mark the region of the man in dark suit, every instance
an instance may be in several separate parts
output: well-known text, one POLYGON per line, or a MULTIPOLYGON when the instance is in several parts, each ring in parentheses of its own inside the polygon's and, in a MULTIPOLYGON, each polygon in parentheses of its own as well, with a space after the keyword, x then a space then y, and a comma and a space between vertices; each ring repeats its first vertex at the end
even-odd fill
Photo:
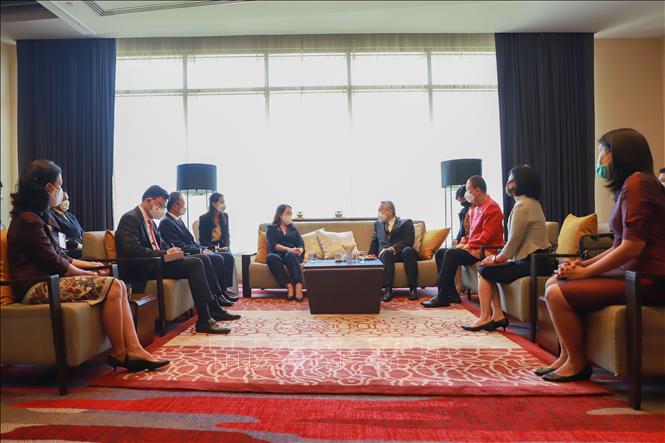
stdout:
MULTIPOLYGON (((116 245, 118 258, 133 258, 162 257, 182 252, 179 248, 173 247, 166 249, 154 220, 162 219, 166 212, 168 193, 161 187, 154 185, 145 191, 140 205, 123 215, 116 230, 116 245)), ((217 299, 211 291, 205 265, 200 255, 191 255, 163 264, 163 274, 165 278, 188 279, 190 288, 198 314, 198 319, 195 331, 214 334, 226 334, 231 330, 216 322, 224 320, 233 320, 241 317, 227 313, 219 304, 217 299)), ((121 275, 139 288, 145 285, 146 281, 154 278, 154 268, 133 265, 120 267, 121 275)))
POLYGON ((417 288, 418 254, 413 247, 415 235, 413 220, 396 217, 395 206, 391 201, 382 201, 379 206, 378 220, 375 224, 368 259, 377 257, 383 262, 385 275, 383 302, 387 302, 393 299, 392 289, 394 278, 394 272, 395 262, 403 262, 407 276, 409 288, 409 300, 418 300, 417 288))
POLYGON ((211 263, 216 279, 210 283, 212 291, 216 294, 220 294, 220 305, 229 307, 237 298, 227 294, 227 288, 232 285, 232 274, 234 270, 234 256, 228 252, 213 253, 210 249, 202 249, 200 244, 195 241, 194 237, 181 218, 186 212, 185 200, 180 192, 172 192, 169 196, 166 215, 161 221, 159 227, 160 234, 166 243, 191 253, 202 253, 211 263))

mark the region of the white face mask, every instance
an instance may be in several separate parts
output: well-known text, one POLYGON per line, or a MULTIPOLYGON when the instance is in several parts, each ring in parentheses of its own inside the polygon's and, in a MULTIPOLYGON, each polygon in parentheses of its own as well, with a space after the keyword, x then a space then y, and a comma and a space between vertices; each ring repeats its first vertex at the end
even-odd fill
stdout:
POLYGON ((385 223, 387 219, 387 218, 384 214, 380 213, 379 213, 377 218, 380 222, 385 223))
POLYGON ((187 208, 185 207, 183 207, 180 211, 179 215, 181 216, 185 216, 187 212, 187 208))
POLYGON ((284 224, 289 225, 292 223, 292 216, 290 215, 285 215, 284 214, 283 219, 284 224))
POLYGON ((153 206, 150 210, 150 216, 151 218, 156 220, 160 220, 164 217, 166 212, 166 208, 162 208, 157 206, 158 205, 153 205, 153 206))
POLYGON ((464 197, 469 203, 473 203, 474 198, 472 194, 468 191, 466 191, 464 195, 464 197))
POLYGON ((60 205, 60 207, 61 211, 66 212, 70 207, 70 201, 68 200, 63 200, 60 205))
POLYGON ((50 202, 50 206, 55 208, 56 207, 60 206, 60 205, 63 201, 64 196, 64 192, 61 187, 59 190, 54 187, 54 191, 53 191, 49 194, 50 202))

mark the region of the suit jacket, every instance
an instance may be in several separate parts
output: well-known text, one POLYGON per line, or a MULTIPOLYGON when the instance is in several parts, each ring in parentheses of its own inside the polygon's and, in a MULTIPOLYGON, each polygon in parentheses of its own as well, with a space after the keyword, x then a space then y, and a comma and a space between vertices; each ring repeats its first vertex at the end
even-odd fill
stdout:
POLYGON ((169 213, 164 217, 159 224, 159 231, 161 236, 164 241, 184 250, 190 250, 199 249, 200 245, 196 242, 194 237, 187 227, 180 219, 176 218, 169 213))
MULTIPOLYGON (((202 246, 208 247, 213 245, 212 238, 212 232, 214 228, 214 217, 207 212, 199 217, 199 241, 202 246)), ((230 248, 229 217, 226 212, 222 212, 219 216, 219 221, 222 235, 220 241, 215 243, 221 247, 226 247, 230 248)))
POLYGON ((83 230, 75 215, 72 212, 68 211, 64 214, 59 211, 51 209, 50 211, 53 217, 56 221, 62 233, 67 237, 67 250, 76 250, 79 244, 82 244, 83 240, 82 238, 83 230))
MULTIPOLYGON (((9 266, 9 274, 12 279, 23 279, 55 274, 64 275, 67 271, 72 260, 59 246, 57 233, 60 229, 48 210, 41 214, 30 211, 24 211, 12 218, 7 235, 7 258, 9 266)), ((16 297, 19 301, 31 285, 17 285, 14 289, 16 297)))
POLYGON ((389 234, 386 229, 386 223, 377 220, 374 225, 374 230, 370 246, 369 254, 377 255, 382 249, 392 247, 395 249, 395 255, 399 254, 405 247, 413 247, 415 236, 415 230, 414 225, 411 219, 402 219, 397 216, 392 230, 389 234))

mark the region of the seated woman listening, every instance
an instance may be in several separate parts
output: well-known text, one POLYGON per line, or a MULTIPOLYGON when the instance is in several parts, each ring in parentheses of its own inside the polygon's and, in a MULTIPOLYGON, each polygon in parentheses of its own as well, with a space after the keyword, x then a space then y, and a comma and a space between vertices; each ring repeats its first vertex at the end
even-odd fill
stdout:
POLYGON ((66 238, 66 247, 67 255, 72 258, 81 258, 82 254, 83 233, 83 229, 80 224, 75 215, 69 210, 70 204, 68 193, 64 191, 62 202, 57 206, 51 207, 51 212, 59 227, 60 232, 64 234, 66 238))
MULTIPOLYGON (((634 271, 657 274, 663 274, 665 267, 665 189, 660 185, 653 172, 653 161, 648 143, 640 133, 632 129, 617 129, 604 134, 598 142, 598 158, 596 166, 596 175, 609 182, 607 186, 614 195, 615 204, 610 216, 610 228, 614 235, 614 245, 603 253, 586 261, 570 260, 561 264, 553 277, 548 281, 545 297, 560 345, 561 352, 557 360, 548 367, 538 369, 536 373, 548 381, 561 382, 590 379, 592 370, 585 357, 581 315, 607 306, 625 304, 625 271, 634 271)), ((643 301, 664 300, 665 288, 656 288, 653 281, 645 281, 647 292, 643 301)))
MULTIPOLYGON (((60 274, 60 296, 62 302, 86 302, 91 305, 102 303, 102 323, 113 347, 107 362, 114 367, 124 367, 131 371, 152 370, 169 364, 168 360, 157 359, 142 347, 137 336, 128 302, 126 287, 121 280, 90 270, 103 265, 101 263, 84 261, 70 258, 58 244, 58 226, 48 207, 59 207, 63 198, 61 169, 53 162, 46 160, 35 160, 25 169, 20 177, 17 192, 11 195, 13 208, 11 212, 12 219, 8 232, 8 260, 11 279, 27 279, 52 274, 60 274)), ((39 304, 48 303, 48 294, 45 282, 29 286, 14 287, 15 295, 25 304, 39 304)))
POLYGON ((215 191, 209 198, 209 207, 208 211, 199 217, 199 240, 201 245, 208 248, 213 251, 217 250, 220 252, 229 252, 230 248, 229 216, 226 212, 226 207, 224 195, 215 191))
POLYGON ((538 199, 541 193, 540 179, 535 169, 526 165, 514 167, 510 172, 505 190, 516 202, 508 218, 508 240, 499 254, 487 257, 481 263, 478 279, 478 288, 481 311, 480 317, 474 324, 461 326, 467 331, 493 331, 500 327, 507 328, 508 320, 502 311, 497 284, 508 284, 530 274, 530 255, 536 252, 544 252, 550 245, 547 240, 545 216, 538 199))
POLYGON ((267 225, 266 236, 268 247, 267 265, 281 287, 287 287, 287 300, 294 300, 294 289, 295 291, 295 301, 303 302, 303 295, 302 274, 300 265, 304 257, 304 242, 299 232, 292 223, 292 209, 290 205, 283 204, 278 206, 272 224, 267 225))

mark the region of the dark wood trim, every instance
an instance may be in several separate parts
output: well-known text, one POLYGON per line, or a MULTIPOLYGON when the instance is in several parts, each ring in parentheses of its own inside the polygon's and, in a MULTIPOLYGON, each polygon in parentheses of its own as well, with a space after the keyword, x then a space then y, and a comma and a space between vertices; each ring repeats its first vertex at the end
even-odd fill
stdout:
POLYGON ((49 306, 56 362, 57 377, 60 395, 66 395, 68 392, 67 367, 65 347, 64 326, 60 294, 59 281, 60 277, 57 275, 51 275, 46 281, 49 298, 49 306))
POLYGON ((249 266, 251 262, 251 257, 257 255, 257 253, 253 253, 251 254, 244 254, 241 256, 242 272, 242 285, 243 297, 251 298, 252 294, 250 284, 249 270, 249 266))

